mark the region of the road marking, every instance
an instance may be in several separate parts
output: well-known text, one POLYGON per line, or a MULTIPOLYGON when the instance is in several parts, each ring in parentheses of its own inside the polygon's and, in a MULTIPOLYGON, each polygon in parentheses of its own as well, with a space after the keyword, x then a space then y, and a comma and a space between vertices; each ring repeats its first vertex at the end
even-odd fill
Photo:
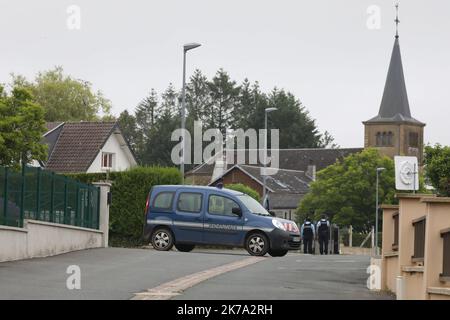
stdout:
POLYGON ((191 274, 165 283, 141 293, 136 293, 132 300, 168 300, 175 296, 180 295, 181 293, 189 288, 209 279, 228 272, 254 264, 265 259, 264 257, 251 257, 245 259, 210 269, 191 274))

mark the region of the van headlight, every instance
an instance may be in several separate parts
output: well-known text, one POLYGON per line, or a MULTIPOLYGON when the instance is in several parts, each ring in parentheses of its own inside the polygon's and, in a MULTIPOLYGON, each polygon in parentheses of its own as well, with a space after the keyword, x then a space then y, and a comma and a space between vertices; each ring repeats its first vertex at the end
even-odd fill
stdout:
POLYGON ((284 231, 286 231, 286 229, 283 223, 282 224, 279 220, 275 219, 272 219, 272 223, 275 227, 284 231))

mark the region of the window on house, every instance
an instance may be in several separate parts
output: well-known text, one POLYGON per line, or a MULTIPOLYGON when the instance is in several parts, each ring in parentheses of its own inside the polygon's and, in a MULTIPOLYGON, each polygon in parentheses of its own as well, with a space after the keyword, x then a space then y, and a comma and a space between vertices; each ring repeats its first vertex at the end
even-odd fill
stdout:
POLYGON ((414 254, 412 258, 413 262, 423 262, 424 260, 425 242, 425 231, 426 221, 425 217, 423 217, 413 221, 414 233, 414 254))
POLYGON ((440 276, 441 280, 446 282, 450 282, 450 229, 446 229, 446 230, 441 231, 441 236, 443 239, 443 271, 441 275, 440 276))
POLYGON ((102 153, 102 168, 112 168, 113 166, 113 153, 104 153, 106 152, 102 153))
POLYGON ((410 132, 409 135, 409 146, 414 148, 418 148, 419 146, 419 136, 417 132, 410 132))
POLYGON ((393 214, 394 226, 394 241, 392 245, 392 249, 395 251, 399 250, 398 249, 399 233, 399 213, 397 212, 393 214))

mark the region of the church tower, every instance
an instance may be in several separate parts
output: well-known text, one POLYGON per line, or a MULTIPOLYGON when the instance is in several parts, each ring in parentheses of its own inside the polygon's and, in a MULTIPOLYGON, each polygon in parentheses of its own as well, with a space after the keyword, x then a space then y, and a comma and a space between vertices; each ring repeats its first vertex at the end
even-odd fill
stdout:
POLYGON ((423 140, 425 123, 420 122, 411 116, 404 76, 399 42, 398 27, 398 3, 396 6, 397 11, 396 22, 397 29, 389 68, 379 112, 377 116, 363 123, 365 127, 365 137, 364 144, 365 148, 374 147, 378 149, 383 154, 393 158, 395 155, 413 156, 417 157, 420 165, 423 161, 423 140))

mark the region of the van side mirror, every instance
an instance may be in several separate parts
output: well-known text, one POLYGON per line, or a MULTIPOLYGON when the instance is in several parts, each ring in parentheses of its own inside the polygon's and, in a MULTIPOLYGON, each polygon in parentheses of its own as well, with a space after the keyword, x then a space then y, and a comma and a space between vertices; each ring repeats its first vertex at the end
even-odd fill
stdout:
POLYGON ((232 213, 240 217, 242 216, 242 211, 240 207, 233 207, 232 209, 232 213))
POLYGON ((271 216, 276 217, 276 213, 274 211, 270 210, 268 211, 271 216))

